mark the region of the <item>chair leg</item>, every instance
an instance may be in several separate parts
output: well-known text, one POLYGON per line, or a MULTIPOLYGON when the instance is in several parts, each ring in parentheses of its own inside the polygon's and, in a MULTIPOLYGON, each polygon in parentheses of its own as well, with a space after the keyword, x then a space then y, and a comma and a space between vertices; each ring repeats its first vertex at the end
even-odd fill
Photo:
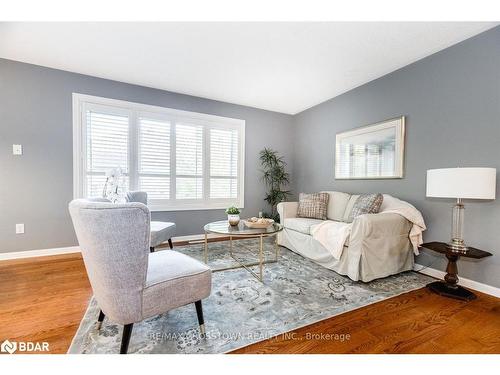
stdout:
POLYGON ((120 354, 127 354, 129 344, 132 331, 133 327, 133 323, 129 324, 124 325, 123 333, 122 338, 120 352, 120 354))
POLYGON ((100 310, 98 320, 97 326, 97 330, 100 330, 102 326, 103 321, 105 317, 105 315, 102 310, 100 310))
POLYGON ((170 239, 169 237, 168 242, 170 249, 173 249, 173 245, 171 237, 170 239))
POLYGON ((155 248, 154 247, 150 247, 150 251, 152 254, 155 250, 155 248))
POLYGON ((206 333, 205 329, 203 313, 202 305, 202 301, 200 300, 198 301, 196 301, 195 304, 200 331, 201 335, 204 337, 206 333))

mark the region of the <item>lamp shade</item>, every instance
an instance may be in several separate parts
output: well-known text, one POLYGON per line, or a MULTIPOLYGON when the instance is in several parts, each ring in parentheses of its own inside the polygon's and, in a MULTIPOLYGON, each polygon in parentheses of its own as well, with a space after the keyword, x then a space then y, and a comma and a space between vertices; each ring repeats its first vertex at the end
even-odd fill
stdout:
POLYGON ((427 178, 426 193, 427 197, 450 198, 475 199, 495 199, 496 185, 496 168, 445 168, 443 169, 432 169, 427 171, 427 178))

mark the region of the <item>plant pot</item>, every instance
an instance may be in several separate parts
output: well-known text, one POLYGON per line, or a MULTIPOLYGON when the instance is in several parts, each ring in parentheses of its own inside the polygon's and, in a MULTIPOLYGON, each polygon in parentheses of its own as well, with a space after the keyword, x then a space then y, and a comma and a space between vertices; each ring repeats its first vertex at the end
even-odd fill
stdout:
POLYGON ((231 226, 236 226, 238 225, 240 221, 240 217, 239 214, 228 214, 228 221, 231 226))

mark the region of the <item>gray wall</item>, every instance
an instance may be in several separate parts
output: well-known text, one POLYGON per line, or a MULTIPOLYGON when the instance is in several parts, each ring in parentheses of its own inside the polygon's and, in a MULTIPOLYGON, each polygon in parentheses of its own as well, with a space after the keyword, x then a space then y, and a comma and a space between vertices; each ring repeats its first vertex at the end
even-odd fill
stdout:
MULTIPOLYGON (((246 120, 245 191, 245 208, 243 215, 255 215, 264 208, 264 188, 260 180, 258 153, 264 147, 271 147, 282 153, 291 166, 292 116, 148 88, 0 59, 0 252, 7 252, 77 245, 66 204, 72 199, 72 93, 74 92, 235 118, 246 120), (12 144, 23 144, 25 154, 21 157, 12 155, 12 144), (25 235, 15 235, 15 223, 25 223, 25 235)), ((203 225, 210 221, 219 220, 225 217, 223 210, 194 211, 153 213, 153 218, 177 222, 178 235, 198 234, 202 232, 203 225)))
MULTIPOLYGON (((309 192, 328 189, 355 193, 376 192, 388 193, 412 203, 422 212, 428 227, 424 237, 425 241, 447 241, 450 237, 452 200, 425 198, 426 169, 462 166, 496 167, 500 175, 500 26, 353 90, 314 107, 295 116, 295 150, 293 168, 296 191, 309 192), (407 116, 407 125, 405 178, 396 180, 335 180, 333 171, 335 133, 401 115, 407 116)), ((465 238, 470 245, 493 252, 494 256, 480 261, 460 260, 458 275, 500 288, 500 194, 497 186, 497 201, 466 202, 465 238)), ((418 258, 418 262, 442 270, 446 268, 442 257, 426 252, 418 258)))
MULTIPOLYGON (((410 202, 422 211, 429 229, 425 233, 425 240, 447 240, 450 232, 451 201, 425 198, 425 170, 432 168, 462 166, 486 166, 500 168, 500 26, 291 117, 287 115, 157 90, 0 59, 0 252, 6 252, 76 245, 75 239, 66 204, 72 199, 72 128, 71 93, 76 92, 242 119, 246 120, 245 215, 255 215, 263 206, 264 189, 259 179, 257 152, 266 145, 281 151, 291 166, 294 192, 328 189, 357 193, 380 192, 392 194, 410 202), (400 180, 335 181, 333 173, 335 133, 400 115, 407 115, 406 163, 405 178, 400 180), (14 143, 24 144, 23 157, 13 157, 11 148, 14 143), (15 223, 26 223, 26 234, 14 235, 15 223)), ((498 235, 500 228, 500 195, 496 201, 466 203, 466 238, 471 245, 494 252, 494 256, 478 262, 462 260, 459 266, 461 276, 500 287, 500 253, 498 235)), ((223 210, 154 213, 153 217, 177 222, 179 235, 200 233, 205 222, 223 218, 223 210)), ((418 258, 418 262, 440 269, 446 267, 443 259, 427 252, 418 258)))

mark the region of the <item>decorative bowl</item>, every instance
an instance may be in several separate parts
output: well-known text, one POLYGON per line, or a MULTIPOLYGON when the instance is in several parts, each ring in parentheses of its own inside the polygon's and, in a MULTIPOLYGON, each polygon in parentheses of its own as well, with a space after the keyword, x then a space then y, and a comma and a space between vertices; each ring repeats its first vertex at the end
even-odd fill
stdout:
POLYGON ((274 223, 274 220, 270 219, 263 219, 265 222, 252 221, 253 217, 252 219, 248 219, 244 220, 243 221, 245 225, 246 226, 250 228, 257 229, 264 229, 270 226, 274 223))

